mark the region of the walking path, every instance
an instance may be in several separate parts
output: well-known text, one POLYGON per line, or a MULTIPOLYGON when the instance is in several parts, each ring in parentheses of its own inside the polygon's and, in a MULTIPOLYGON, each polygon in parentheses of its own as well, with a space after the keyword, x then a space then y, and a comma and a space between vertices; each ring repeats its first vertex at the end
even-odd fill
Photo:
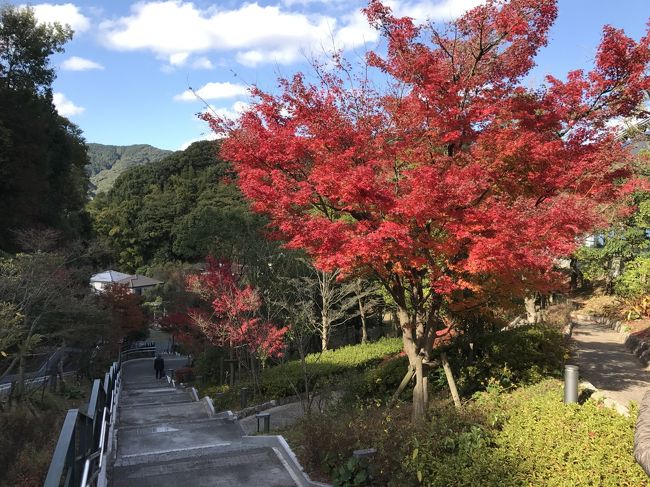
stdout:
POLYGON ((640 405, 644 393, 650 390, 650 373, 639 362, 635 356, 626 349, 623 335, 602 324, 583 318, 576 317, 573 321, 575 325, 572 336, 576 346, 574 363, 579 366, 579 374, 590 382, 601 391, 604 396, 615 401, 626 407, 631 400, 640 405))
MULTIPOLYGON (((122 388, 119 399, 116 455, 109 473, 109 485, 116 487, 151 487, 210 486, 237 487, 252 486, 280 487, 317 485, 306 478, 284 442, 276 436, 246 436, 240 424, 229 413, 215 414, 207 401, 197 401, 190 389, 176 389, 164 379, 156 380, 154 376, 153 359, 139 359, 124 363, 122 370, 122 388)), ((186 359, 165 358, 167 368, 180 368, 186 359)))

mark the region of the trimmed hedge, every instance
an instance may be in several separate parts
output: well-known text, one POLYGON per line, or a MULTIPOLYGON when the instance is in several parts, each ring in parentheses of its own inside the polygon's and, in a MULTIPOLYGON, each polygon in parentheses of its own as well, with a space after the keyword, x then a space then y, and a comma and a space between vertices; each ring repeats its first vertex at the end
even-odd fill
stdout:
POLYGON ((548 379, 538 384, 521 388, 507 394, 494 381, 487 392, 478 394, 458 412, 449 401, 432 401, 428 421, 414 424, 411 420, 409 405, 392 409, 369 406, 349 406, 324 414, 311 414, 285 433, 304 466, 319 479, 326 480, 325 475, 336 475, 341 465, 345 465, 355 449, 377 447, 377 454, 373 459, 375 480, 360 485, 448 487, 519 487, 523 486, 572 487, 592 486, 613 487, 638 487, 650 485, 649 479, 635 461, 632 452, 636 411, 626 418, 594 401, 588 401, 583 405, 564 405, 562 400, 563 386, 561 381, 548 379))
MULTIPOLYGON (((373 366, 378 364, 388 357, 399 354, 403 348, 402 338, 383 338, 377 341, 363 345, 351 345, 323 353, 311 354, 306 357, 307 374, 312 385, 321 386, 325 383, 330 382, 342 374, 373 366)), ((295 394, 294 386, 299 391, 304 390, 303 372, 299 360, 294 360, 277 366, 268 368, 262 371, 260 383, 263 395, 276 398, 295 394)))
POLYGON ((415 458, 406 456, 405 468, 412 473, 421 472, 424 486, 508 486, 541 485, 551 487, 578 486, 608 486, 635 487, 649 485, 647 476, 635 462, 632 451, 636 410, 628 418, 593 401, 588 401, 582 405, 563 405, 563 384, 553 379, 522 389, 511 394, 487 393, 481 396, 477 405, 486 413, 486 422, 472 426, 459 433, 452 433, 450 438, 427 438, 420 446, 418 454, 415 458), (440 444, 453 446, 447 455, 441 455, 440 444))

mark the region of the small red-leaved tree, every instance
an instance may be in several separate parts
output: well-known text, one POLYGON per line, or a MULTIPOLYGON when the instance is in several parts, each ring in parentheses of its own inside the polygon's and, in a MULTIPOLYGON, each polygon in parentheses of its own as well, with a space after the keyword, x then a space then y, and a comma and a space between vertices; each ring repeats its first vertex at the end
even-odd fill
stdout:
MULTIPOLYGON (((196 309, 188 310, 188 315, 194 325, 200 329, 210 343, 235 351, 245 349, 250 355, 263 363, 269 358, 277 358, 282 356, 285 348, 284 337, 288 330, 287 326, 279 328, 259 317, 259 311, 262 304, 259 294, 253 287, 242 284, 233 267, 232 263, 208 258, 206 272, 188 277, 188 289, 199 294, 210 307, 209 311, 196 309)), ((254 364, 251 363, 252 378, 256 379, 254 364)))
POLYGON ((321 270, 340 269, 344 275, 374 274, 380 280, 397 304, 405 351, 416 374, 413 416, 420 417, 427 407, 423 369, 436 339, 436 331, 444 327, 441 311, 450 306, 471 306, 496 293, 516 296, 551 285, 557 276, 552 270, 555 258, 572 253, 578 239, 603 220, 604 207, 620 197, 624 188, 618 183, 630 175, 630 158, 606 123, 613 118, 632 114, 648 88, 649 35, 637 43, 613 27, 605 27, 592 72, 571 71, 565 82, 549 76, 544 87, 531 89, 521 82, 534 65, 534 56, 545 43, 558 9, 554 0, 489 1, 439 30, 434 24, 417 27, 409 18, 396 18, 380 1, 371 1, 364 13, 386 40, 386 55, 371 51, 367 57, 369 68, 377 68, 376 82, 352 76, 350 66, 340 61, 333 70, 318 69, 320 83, 312 86, 300 74, 281 82, 278 96, 253 89, 256 102, 236 122, 205 116, 216 132, 227 137, 222 146, 222 157, 235 163, 240 186, 257 211, 269 214, 277 237, 285 240, 288 247, 307 250, 321 270))
POLYGON ((111 346, 115 353, 119 348, 119 344, 122 339, 138 339, 146 336, 147 324, 146 317, 142 305, 142 297, 133 293, 129 287, 123 284, 117 283, 110 283, 102 292, 100 296, 102 302, 109 312, 111 317, 110 326, 111 346))
POLYGON ((187 352, 196 355, 203 351, 206 340, 201 330, 197 329, 191 318, 186 312, 177 311, 168 314, 159 320, 159 324, 162 330, 170 334, 175 344, 181 344, 187 352))

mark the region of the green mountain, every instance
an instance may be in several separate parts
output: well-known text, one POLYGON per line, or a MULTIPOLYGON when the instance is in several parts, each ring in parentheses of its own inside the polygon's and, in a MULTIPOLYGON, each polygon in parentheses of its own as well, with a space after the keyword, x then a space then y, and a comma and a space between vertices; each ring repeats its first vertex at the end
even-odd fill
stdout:
POLYGON ((171 151, 159 149, 150 145, 142 144, 126 146, 122 146, 106 145, 94 143, 88 143, 88 153, 90 164, 86 166, 91 182, 96 187, 95 192, 107 192, 113 185, 118 176, 127 169, 133 167, 159 161, 173 152, 171 151))

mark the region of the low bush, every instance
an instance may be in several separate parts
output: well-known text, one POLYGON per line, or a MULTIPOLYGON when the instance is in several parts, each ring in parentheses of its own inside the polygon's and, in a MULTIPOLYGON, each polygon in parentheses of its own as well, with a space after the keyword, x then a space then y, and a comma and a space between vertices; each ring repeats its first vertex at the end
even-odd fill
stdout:
POLYGON ((55 394, 38 390, 33 393, 25 403, 16 404, 0 411, 0 487, 38 487, 42 485, 51 461, 54 448, 58 439, 63 421, 69 408, 78 408, 88 400, 89 384, 68 384, 60 393, 55 394))
POLYGON ((346 479, 351 486, 356 474, 362 470, 347 463, 354 449, 373 447, 378 451, 371 463, 373 478, 359 485, 393 486, 462 487, 577 486, 642 486, 650 484, 642 469, 635 463, 632 453, 635 414, 625 417, 593 401, 588 401, 583 405, 564 405, 562 401, 563 383, 552 379, 508 393, 494 381, 490 382, 488 391, 478 394, 458 412, 446 401, 432 401, 428 421, 415 424, 410 421, 410 407, 403 405, 394 409, 355 406, 325 414, 313 414, 302 419, 286 434, 304 466, 319 479, 346 479))
POLYGON ((196 373, 202 377, 204 382, 217 382, 221 380, 222 368, 221 370, 222 364, 221 360, 228 358, 228 354, 222 348, 216 347, 211 347, 199 355, 196 360, 196 373))
POLYGON ((646 295, 650 295, 650 256, 640 256, 626 264, 624 272, 617 278, 615 285, 615 292, 619 295, 628 298, 638 298, 646 295))
POLYGON ((192 381, 194 378, 194 372, 192 368, 186 367, 184 368, 179 368, 174 371, 174 377, 177 382, 181 382, 183 383, 192 381))
POLYGON ((549 326, 553 326, 562 331, 572 322, 571 313, 574 309, 573 305, 569 303, 563 303, 561 304, 556 304, 548 307, 544 313, 544 320, 549 326))
POLYGON ((549 376, 560 376, 565 362, 568 356, 568 350, 562 332, 556 327, 544 325, 530 325, 485 335, 476 339, 473 345, 473 352, 470 356, 468 351, 469 347, 460 340, 456 346, 462 347, 449 355, 457 380, 457 385, 462 395, 469 396, 478 391, 484 390, 491 378, 498 380, 503 387, 509 387, 521 384, 531 384, 549 376))
MULTIPOLYGON (((321 387, 331 381, 336 381, 336 376, 378 364, 387 357, 396 355, 402 351, 402 340, 398 338, 384 338, 375 342, 362 345, 353 345, 322 353, 311 354, 306 357, 307 376, 312 388, 321 387)), ((293 360, 277 366, 264 369, 261 374, 260 385, 263 395, 276 398, 295 394, 298 391, 304 390, 304 374, 299 360, 293 360)))

